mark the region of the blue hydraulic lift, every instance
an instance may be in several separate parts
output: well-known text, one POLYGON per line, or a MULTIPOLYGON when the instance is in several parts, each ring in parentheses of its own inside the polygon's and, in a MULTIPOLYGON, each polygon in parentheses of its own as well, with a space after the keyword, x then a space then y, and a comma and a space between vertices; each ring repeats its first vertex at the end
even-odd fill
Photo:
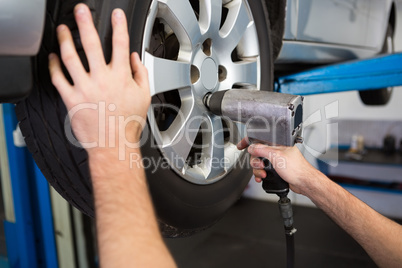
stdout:
POLYGON ((402 85, 402 53, 394 53, 396 54, 387 55, 365 60, 359 60, 327 66, 287 76, 281 77, 275 82, 275 90, 278 92, 297 95, 308 95, 349 91, 364 90, 371 90, 398 86, 402 85))
MULTIPOLYGON (((7 267, 58 267, 51 207, 49 193, 49 187, 44 177, 34 163, 32 158, 26 148, 19 148, 14 145, 12 132, 18 125, 14 112, 14 107, 10 104, 3 104, 3 116, 5 127, 15 213, 15 222, 5 222, 5 227, 8 255, 8 259, 4 261, 0 258, 0 268, 4 262, 7 267)), ((305 95, 340 92, 345 91, 375 89, 398 86, 402 85, 402 52, 386 56, 382 56, 367 60, 361 60, 327 66, 291 75, 278 78, 275 83, 275 90, 279 92, 298 95, 305 95)))
POLYGON ((18 126, 13 104, 2 104, 4 127, 11 182, 12 200, 13 198, 14 219, 6 219, 4 222, 4 228, 7 247, 7 256, 0 256, 0 268, 7 267, 28 267, 32 268, 41 267, 58 267, 52 214, 49 189, 48 183, 35 163, 31 155, 28 151, 26 147, 19 147, 14 144, 13 132, 18 126))

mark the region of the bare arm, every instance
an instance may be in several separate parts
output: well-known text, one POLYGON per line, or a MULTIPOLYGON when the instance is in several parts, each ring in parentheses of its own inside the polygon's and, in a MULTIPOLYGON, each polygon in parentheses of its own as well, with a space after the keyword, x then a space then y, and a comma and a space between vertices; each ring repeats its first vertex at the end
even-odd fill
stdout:
POLYGON ((126 142, 134 145, 139 141, 150 102, 150 96, 147 72, 136 53, 132 54, 130 68, 129 41, 126 19, 123 10, 115 10, 112 15, 113 35, 113 54, 111 62, 108 66, 105 62, 99 38, 93 24, 90 12, 87 6, 80 4, 75 7, 75 15, 81 39, 90 67, 90 74, 85 71, 75 49, 70 31, 65 25, 58 26, 58 35, 62 59, 75 85, 70 84, 63 74, 59 58, 52 53, 49 57, 49 67, 53 83, 58 90, 69 111, 76 111, 69 114, 74 133, 78 140, 87 150, 95 200, 96 220, 99 244, 100 262, 103 267, 175 267, 174 262, 160 235, 143 168, 140 161, 141 157, 139 146, 126 147, 126 142), (97 109, 88 108, 76 109, 83 104, 90 104, 97 109), (100 107, 104 107, 105 117, 99 116, 100 107), (109 118, 114 118, 116 124, 109 124, 109 118), (130 164, 130 156, 138 161, 130 164), (96 145, 88 146, 89 142, 96 142, 96 145))
MULTIPOLYGON (((289 183, 292 190, 308 197, 320 208, 330 216, 335 222, 352 236, 366 251, 377 264, 381 267, 400 267, 402 260, 402 226, 381 215, 337 184, 332 181, 319 171, 310 165, 304 158, 297 147, 271 147, 259 144, 249 146, 248 150, 252 157, 251 161, 257 181, 261 181, 261 178, 266 176, 262 163, 257 157, 266 157, 273 163, 274 167, 280 176, 289 183)), ((243 140, 238 146, 239 150, 247 147, 247 141, 243 140)))

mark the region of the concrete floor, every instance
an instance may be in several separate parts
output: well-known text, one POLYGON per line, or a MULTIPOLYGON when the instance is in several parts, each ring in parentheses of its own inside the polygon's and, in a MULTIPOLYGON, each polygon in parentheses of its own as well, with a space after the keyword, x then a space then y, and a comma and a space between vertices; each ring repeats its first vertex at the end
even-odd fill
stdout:
MULTIPOLYGON (((202 268, 206 267, 210 268, 217 267, 221 268, 230 267, 286 267, 285 237, 277 206, 278 204, 244 198, 239 201, 225 216, 220 222, 208 230, 189 238, 165 239, 179 267, 202 268)), ((355 268, 362 267, 377 267, 361 247, 320 210, 312 208, 294 206, 295 226, 298 230, 295 237, 296 249, 296 267, 335 267, 351 267, 355 268)))

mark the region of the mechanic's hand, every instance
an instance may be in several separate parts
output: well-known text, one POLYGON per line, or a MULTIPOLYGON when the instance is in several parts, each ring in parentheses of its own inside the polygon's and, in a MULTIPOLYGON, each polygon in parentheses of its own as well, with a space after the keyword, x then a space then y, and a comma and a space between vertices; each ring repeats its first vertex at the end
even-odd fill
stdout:
POLYGON ((113 38, 113 50, 110 64, 106 64, 100 40, 94 25, 89 8, 83 4, 78 4, 75 8, 74 12, 84 50, 89 64, 90 73, 85 70, 76 51, 70 31, 66 25, 60 25, 57 29, 58 38, 60 46, 61 58, 73 81, 72 86, 63 73, 60 61, 56 54, 49 54, 49 66, 52 82, 60 94, 68 110, 73 130, 76 137, 82 145, 92 143, 90 147, 82 146, 91 151, 87 148, 112 147, 109 143, 109 135, 116 135, 110 138, 115 141, 123 136, 133 143, 138 142, 144 126, 147 111, 150 104, 150 96, 147 70, 142 64, 137 53, 131 54, 131 69, 130 65, 129 38, 125 13, 120 9, 114 10, 112 14, 113 38), (110 118, 114 119, 117 124, 111 123, 109 127, 110 118))
POLYGON ((291 190, 297 193, 304 194, 305 187, 308 187, 308 183, 309 178, 313 178, 314 174, 318 171, 307 162, 297 147, 277 147, 260 144, 255 144, 249 145, 249 142, 246 136, 237 146, 238 150, 242 150, 248 147, 248 151, 251 156, 250 163, 257 182, 261 182, 263 178, 267 176, 264 170, 264 164, 260 157, 265 158, 269 160, 280 177, 289 183, 291 190))

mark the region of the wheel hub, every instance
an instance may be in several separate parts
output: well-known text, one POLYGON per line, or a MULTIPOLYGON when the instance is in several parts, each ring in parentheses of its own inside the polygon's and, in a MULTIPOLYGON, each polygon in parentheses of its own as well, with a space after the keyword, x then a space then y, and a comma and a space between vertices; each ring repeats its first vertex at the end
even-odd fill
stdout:
POLYGON ((213 59, 209 57, 207 58, 206 58, 202 64, 201 71, 201 79, 202 83, 206 90, 210 91, 214 89, 216 87, 218 80, 218 70, 217 65, 213 59))

